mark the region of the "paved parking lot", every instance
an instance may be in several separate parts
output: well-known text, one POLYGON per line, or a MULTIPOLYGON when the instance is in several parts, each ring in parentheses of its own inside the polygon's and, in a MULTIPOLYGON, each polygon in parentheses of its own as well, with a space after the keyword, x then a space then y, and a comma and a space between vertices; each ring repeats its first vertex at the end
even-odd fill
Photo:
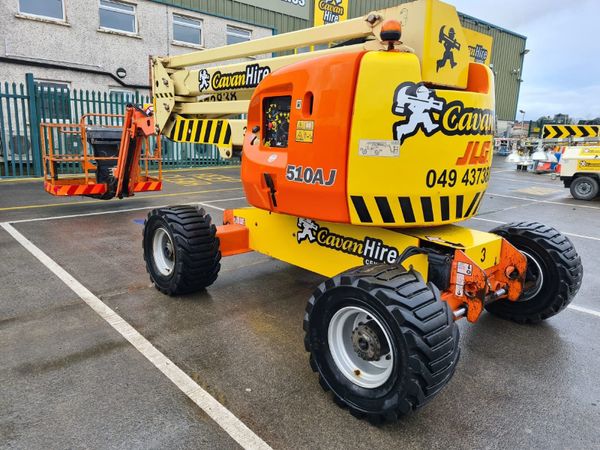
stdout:
POLYGON ((142 261, 141 224, 149 209, 160 204, 202 203, 219 224, 223 209, 245 206, 237 167, 167 173, 163 192, 104 202, 90 199, 60 199, 47 196, 40 182, 0 182, 0 222, 7 224, 0 232, 0 446, 10 448, 159 448, 227 448, 264 443, 274 448, 600 448, 600 281, 595 272, 600 260, 600 202, 573 201, 558 179, 515 171, 500 158, 496 158, 489 188, 478 217, 466 225, 485 231, 501 223, 525 219, 545 222, 568 234, 582 257, 585 272, 582 288, 569 309, 538 326, 520 326, 485 314, 476 325, 460 322, 462 356, 453 380, 437 398, 419 412, 396 423, 376 428, 338 408, 319 386, 303 347, 302 321, 305 304, 321 277, 259 254, 248 254, 224 259, 220 277, 206 292, 175 298, 165 297, 151 286, 142 261), (139 333, 143 347, 145 338, 166 358, 163 365, 151 362, 84 301, 82 296, 106 305, 139 333), (215 412, 192 401, 157 365, 168 371, 181 369, 183 374, 220 403, 215 412), (51 259, 44 264, 8 231, 13 229, 51 259), (62 280, 47 268, 52 263, 67 271, 62 280))

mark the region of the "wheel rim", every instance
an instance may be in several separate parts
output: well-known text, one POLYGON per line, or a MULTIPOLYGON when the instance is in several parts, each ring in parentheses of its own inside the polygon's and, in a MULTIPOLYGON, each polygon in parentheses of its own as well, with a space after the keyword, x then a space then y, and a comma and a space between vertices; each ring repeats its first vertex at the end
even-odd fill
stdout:
POLYGON ((587 181, 581 181, 575 186, 575 190, 579 196, 586 196, 590 194, 592 192, 593 188, 591 183, 587 181))
POLYGON ((527 262, 527 268, 523 293, 521 297, 518 301, 523 302, 527 301, 533 298, 541 291, 544 281, 544 274, 540 264, 532 255, 525 251, 521 251, 522 254, 526 256, 527 262))
POLYGON ((330 352, 339 371, 351 382, 364 388, 373 389, 382 385, 390 378, 394 363, 394 358, 390 338, 386 330, 376 318, 366 310, 359 307, 350 306, 343 308, 336 312, 329 323, 328 332, 328 341, 330 352))
POLYGON ((169 276, 173 271, 175 260, 174 247, 173 242, 168 232, 163 228, 156 228, 153 240, 153 259, 157 270, 164 276, 169 276))

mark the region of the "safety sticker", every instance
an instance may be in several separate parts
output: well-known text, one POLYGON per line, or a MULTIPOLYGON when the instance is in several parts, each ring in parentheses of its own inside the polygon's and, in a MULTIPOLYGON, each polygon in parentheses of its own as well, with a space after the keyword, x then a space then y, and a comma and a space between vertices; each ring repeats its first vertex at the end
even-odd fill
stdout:
POLYGON ((305 143, 312 143, 314 138, 314 121, 310 120, 298 120, 296 126, 296 142, 305 143))
POLYGON ((464 293, 465 275, 461 273, 457 273, 456 277, 455 296, 460 297, 464 295, 464 293))
POLYGON ((400 142, 393 140, 359 140, 359 155, 362 156, 387 157, 399 157, 400 153, 400 142))
POLYGON ((245 226, 246 224, 245 218, 244 217, 234 216, 234 223, 237 224, 245 226))
POLYGON ((468 276, 472 275, 472 265, 464 262, 458 262, 457 266, 457 270, 458 274, 463 274, 468 276))

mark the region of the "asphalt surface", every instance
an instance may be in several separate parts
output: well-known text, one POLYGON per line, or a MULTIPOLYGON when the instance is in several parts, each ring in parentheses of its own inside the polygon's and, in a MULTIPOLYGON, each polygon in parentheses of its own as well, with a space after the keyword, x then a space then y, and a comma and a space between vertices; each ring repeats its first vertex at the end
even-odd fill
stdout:
MULTIPOLYGON (((320 388, 303 347, 302 319, 306 302, 322 277, 256 253, 225 258, 218 281, 205 292, 176 298, 165 297, 151 286, 143 264, 141 244, 142 221, 152 206, 196 202, 223 208, 244 206, 237 167, 167 173, 164 191, 124 200, 59 199, 47 196, 39 182, 0 182, 0 222, 8 222, 116 312, 273 448, 564 448, 579 449, 600 448, 600 317, 570 308, 538 326, 521 326, 484 314, 476 325, 460 321, 462 355, 455 376, 445 390, 423 409, 397 423, 375 428, 338 408, 320 388), (30 221, 34 219, 82 214, 86 216, 30 221)), ((159 371, 4 230, 0 232, 0 448, 233 448, 239 445, 159 371)), ((572 304, 600 312, 600 279, 595 273, 600 257, 600 202, 573 201, 558 179, 516 171, 499 157, 495 159, 490 186, 477 218, 465 224, 486 231, 501 223, 520 220, 538 220, 567 233, 581 255, 585 271, 583 285, 572 304)), ((216 224, 221 222, 221 212, 206 205, 216 224)))

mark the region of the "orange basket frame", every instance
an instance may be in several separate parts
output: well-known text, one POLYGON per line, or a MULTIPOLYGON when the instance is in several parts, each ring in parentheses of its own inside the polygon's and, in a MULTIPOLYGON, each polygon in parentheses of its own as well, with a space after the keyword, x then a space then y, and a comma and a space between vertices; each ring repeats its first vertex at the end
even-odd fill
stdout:
MULTIPOLYGON (((118 161, 119 155, 112 157, 97 157, 88 151, 87 132, 88 120, 92 118, 117 119, 124 119, 126 115, 120 114, 87 113, 81 116, 79 123, 41 123, 40 128, 44 181, 44 189, 52 195, 63 196, 90 195, 101 195, 107 192, 108 187, 106 183, 97 183, 95 174, 96 166, 94 162, 102 160, 109 160, 118 161), (60 134, 81 135, 82 153, 56 153, 54 145, 54 129, 60 134), (56 167, 58 163, 80 163, 83 169, 83 176, 67 177, 59 177, 56 167)), ((141 171, 135 183, 134 192, 158 191, 162 189, 162 152, 160 135, 156 135, 156 148, 151 153, 149 138, 144 136, 142 145, 145 150, 140 154, 140 165, 141 171), (150 161, 156 161, 158 177, 150 177, 150 161)), ((109 128, 122 128, 122 126, 103 124, 98 126, 109 128)))

